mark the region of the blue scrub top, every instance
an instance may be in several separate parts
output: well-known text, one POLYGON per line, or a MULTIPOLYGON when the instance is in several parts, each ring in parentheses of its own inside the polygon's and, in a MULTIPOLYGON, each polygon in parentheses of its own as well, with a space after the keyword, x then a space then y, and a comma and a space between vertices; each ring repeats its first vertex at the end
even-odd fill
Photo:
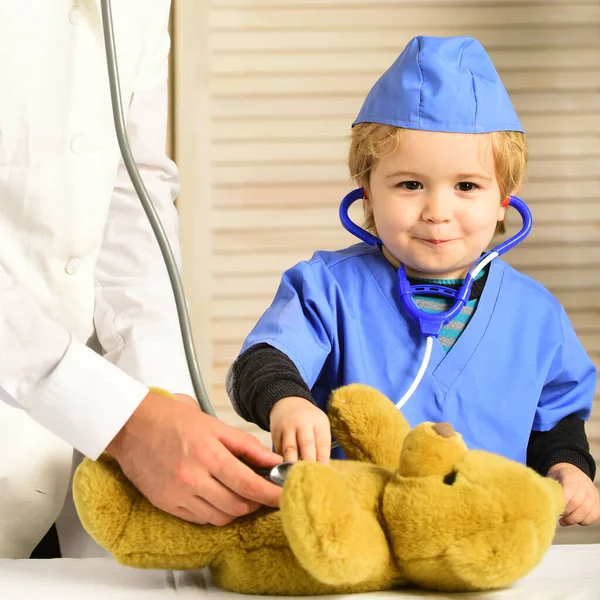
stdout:
MULTIPOLYGON (((582 419, 589 418, 596 382, 596 371, 575 333, 562 306, 543 286, 515 270, 498 258, 491 263, 486 284, 473 317, 448 354, 435 339, 430 363, 418 388, 401 410, 412 427, 424 421, 451 422, 471 449, 484 449, 524 463, 531 430, 547 431, 567 415, 575 413, 582 419)), ((332 390, 349 383, 363 383, 378 389, 395 402, 401 398, 414 378, 422 361, 425 344, 417 325, 404 310, 398 298, 396 270, 377 249, 362 243, 337 252, 316 252, 310 261, 300 263, 285 272, 274 300, 245 341, 241 352, 258 343, 267 343, 285 353, 295 364, 311 391, 318 406, 325 410, 332 390)), ((344 457, 339 449, 332 452, 333 457, 344 457)))

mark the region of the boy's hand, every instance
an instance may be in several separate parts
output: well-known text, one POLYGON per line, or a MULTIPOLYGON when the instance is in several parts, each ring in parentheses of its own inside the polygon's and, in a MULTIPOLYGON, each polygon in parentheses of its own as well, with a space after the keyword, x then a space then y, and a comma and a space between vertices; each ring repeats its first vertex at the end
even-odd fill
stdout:
POLYGON ((280 400, 274 405, 270 415, 270 427, 273 443, 277 453, 283 456, 284 461, 310 460, 328 464, 331 447, 331 435, 329 419, 325 413, 309 401, 299 397, 288 397, 280 400))
POLYGON ((551 467, 546 476, 556 479, 563 487, 565 503, 565 508, 560 522, 560 526, 565 526, 577 524, 585 526, 593 524, 600 516, 600 499, 598 491, 590 478, 576 466, 568 463, 557 463, 551 467))

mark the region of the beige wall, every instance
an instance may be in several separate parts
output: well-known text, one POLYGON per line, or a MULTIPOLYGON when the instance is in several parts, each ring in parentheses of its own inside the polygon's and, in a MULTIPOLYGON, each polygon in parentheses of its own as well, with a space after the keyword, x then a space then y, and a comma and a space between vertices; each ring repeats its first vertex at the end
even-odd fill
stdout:
MULTIPOLYGON (((282 271, 319 248, 334 249, 352 241, 338 223, 337 204, 349 187, 345 163, 349 126, 369 88, 412 36, 419 34, 475 36, 486 46, 506 84, 528 134, 531 148, 529 179, 521 194, 534 211, 535 227, 529 239, 509 256, 507 260, 551 289, 567 309, 586 348, 600 367, 600 3, 592 1, 518 0, 463 2, 451 0, 390 1, 328 0, 175 0, 174 73, 175 153, 182 175, 181 209, 185 277, 202 365, 221 417, 253 431, 233 414, 224 391, 224 376, 243 339, 271 299, 282 271)), ((588 429, 596 457, 600 457, 600 410, 596 409, 588 429)))

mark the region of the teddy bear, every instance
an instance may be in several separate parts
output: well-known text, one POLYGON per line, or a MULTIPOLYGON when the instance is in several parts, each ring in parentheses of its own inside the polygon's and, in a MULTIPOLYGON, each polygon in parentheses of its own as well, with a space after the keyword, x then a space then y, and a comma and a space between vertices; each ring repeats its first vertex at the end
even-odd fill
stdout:
POLYGON ((368 386, 353 384, 334 391, 328 409, 333 433, 350 460, 332 462, 328 465, 300 460, 289 469, 284 483, 280 509, 262 508, 223 527, 191 524, 152 506, 124 476, 115 460, 104 454, 96 462, 86 459, 75 473, 73 488, 76 507, 85 529, 121 563, 132 567, 177 570, 210 568, 213 580, 223 589, 246 594, 291 595, 318 595, 373 591, 415 586, 447 592, 494 589, 508 586, 535 568, 550 545, 564 504, 561 485, 516 462, 481 450, 468 450, 460 434, 446 423, 422 423, 412 429, 389 399, 368 386))

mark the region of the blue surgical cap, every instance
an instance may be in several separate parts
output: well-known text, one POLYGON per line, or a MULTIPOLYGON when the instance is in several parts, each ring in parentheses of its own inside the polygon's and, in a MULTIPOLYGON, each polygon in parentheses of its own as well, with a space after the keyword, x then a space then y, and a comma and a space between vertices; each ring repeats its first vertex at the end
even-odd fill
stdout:
POLYGON ((353 125, 363 122, 386 124, 402 128, 443 132, 470 133, 487 133, 495 131, 524 131, 506 90, 490 58, 480 43, 471 37, 439 37, 419 36, 412 39, 391 67, 379 78, 370 91, 353 125))

